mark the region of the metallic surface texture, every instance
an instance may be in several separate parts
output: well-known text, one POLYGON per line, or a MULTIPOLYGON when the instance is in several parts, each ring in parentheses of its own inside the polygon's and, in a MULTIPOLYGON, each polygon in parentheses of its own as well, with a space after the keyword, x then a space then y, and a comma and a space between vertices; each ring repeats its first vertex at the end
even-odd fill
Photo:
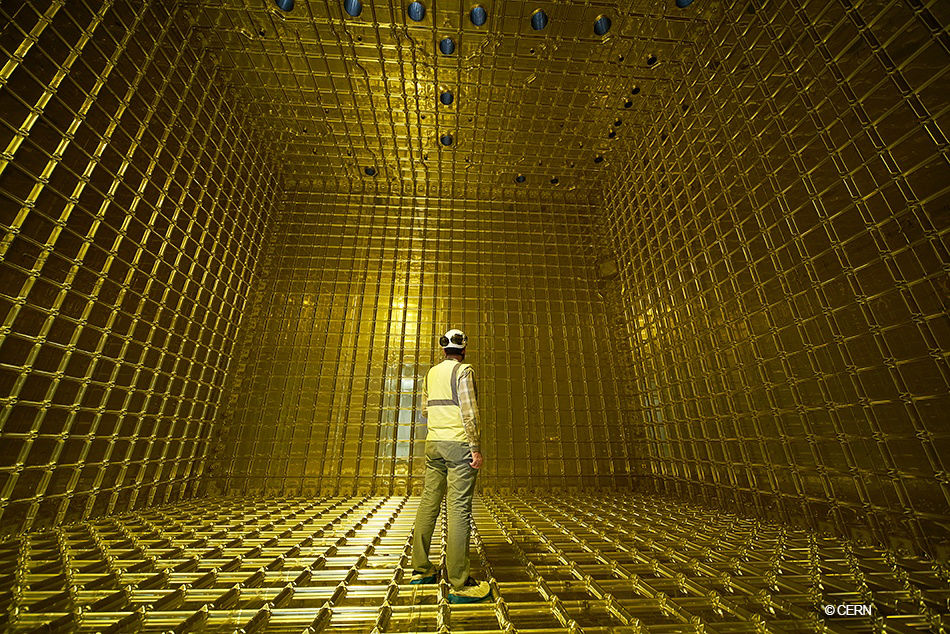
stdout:
MULTIPOLYGON (((197 500, 25 535, 0 547, 0 591, 6 592, 5 630, 26 632, 48 623, 51 631, 404 632, 468 631, 491 632, 725 632, 843 632, 873 631, 936 632, 947 628, 948 569, 930 560, 897 556, 886 550, 857 547, 847 541, 641 495, 551 494, 485 494, 476 503, 472 566, 492 585, 493 602, 450 606, 446 581, 426 586, 409 585, 411 531, 417 498, 381 497, 226 499, 197 500), (825 616, 826 605, 871 606, 872 617, 825 616), (30 588, 10 594, 8 588, 17 582, 30 588)), ((432 545, 436 562, 446 533, 444 523, 432 545)))
POLYGON ((224 0, 203 5, 196 18, 222 68, 230 72, 241 99, 282 149, 282 174, 288 179, 320 183, 316 187, 348 192, 366 179, 361 167, 373 164, 380 172, 371 182, 441 184, 445 196, 451 187, 483 191, 511 182, 518 172, 525 173, 529 184, 548 186, 555 177, 562 189, 600 190, 605 166, 593 163, 594 155, 609 149, 607 133, 620 112, 630 126, 648 106, 644 99, 629 111, 622 108, 630 84, 639 84, 648 92, 677 80, 683 60, 706 34, 705 22, 721 13, 721 3, 707 2, 687 11, 657 0, 625 0, 621 3, 542 3, 549 22, 540 32, 530 26, 539 3, 516 0, 478 2, 487 11, 487 23, 477 27, 467 11, 477 3, 427 3, 422 21, 409 19, 406 1, 365 2, 358 18, 345 13, 343 1, 299 2, 292 12, 279 11, 270 1, 224 0), (603 37, 593 31, 598 16, 613 15, 611 30, 603 37), (443 54, 438 44, 448 36, 457 44, 452 55, 443 54), (439 94, 451 89, 457 97, 450 106, 441 105, 439 94), (451 147, 438 143, 443 134, 454 138, 451 147), (652 55, 659 63, 647 64, 652 55))
POLYGON ((13 531, 172 500, 193 494, 207 454, 209 434, 272 202, 278 194, 274 166, 263 158, 266 148, 248 133, 247 119, 229 105, 229 92, 219 80, 195 29, 160 3, 51 3, 3 4, 1 116, 0 221, 3 225, 0 247, 0 381, 4 384, 0 412, 0 528, 13 531))
POLYGON ((950 4, 943 0, 600 0, 443 2, 439 0, 0 0, 0 630, 83 631, 449 631, 623 632, 947 631, 950 543, 950 143, 950 4), (448 606, 445 585, 411 588, 404 579, 425 436, 419 381, 439 356, 437 336, 452 326, 466 331, 476 372, 485 458, 476 505, 477 562, 496 594, 486 605, 448 606), (824 614, 824 605, 871 606, 862 618, 824 614))
POLYGON ((613 157, 601 215, 609 254, 621 263, 613 313, 623 313, 629 359, 625 398, 641 431, 630 433, 642 447, 654 490, 715 503, 738 504, 775 518, 947 556, 950 545, 950 363, 950 291, 947 242, 950 175, 945 123, 950 103, 950 37, 934 30, 936 16, 919 3, 850 3, 792 1, 764 4, 722 21, 682 67, 681 81, 645 97, 653 103, 640 128, 613 157))
POLYGON ((479 482, 488 486, 607 486, 628 481, 628 448, 616 405, 616 386, 603 333, 608 330, 602 301, 591 284, 589 203, 567 192, 500 201, 370 190, 346 193, 287 192, 252 302, 249 332, 233 367, 234 388, 217 431, 221 438, 206 480, 217 490, 228 493, 324 494, 421 491, 426 428, 420 414, 424 372, 443 358, 437 338, 450 327, 463 323, 469 339, 466 362, 475 365, 484 452, 490 456, 479 482))

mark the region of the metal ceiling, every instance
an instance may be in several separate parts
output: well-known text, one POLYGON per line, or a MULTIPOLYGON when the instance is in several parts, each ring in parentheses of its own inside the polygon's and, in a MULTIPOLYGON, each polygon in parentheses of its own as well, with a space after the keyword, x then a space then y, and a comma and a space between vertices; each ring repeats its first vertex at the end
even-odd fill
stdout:
POLYGON ((349 16, 343 1, 280 2, 294 7, 285 12, 272 0, 228 0, 193 8, 198 28, 206 31, 205 40, 264 133, 277 142, 284 179, 304 183, 329 179, 426 183, 459 183, 489 186, 521 184, 525 188, 591 189, 603 178, 615 147, 637 134, 638 124, 681 73, 708 21, 720 16, 719 2, 704 2, 681 9, 672 1, 556 3, 548 2, 425 2, 421 21, 411 19, 408 2, 364 2, 358 17, 349 16), (472 22, 471 10, 483 7, 487 20, 481 27, 472 22), (548 17, 544 29, 534 29, 544 20, 532 19, 541 12, 548 17), (594 31, 610 22, 603 37, 594 31))

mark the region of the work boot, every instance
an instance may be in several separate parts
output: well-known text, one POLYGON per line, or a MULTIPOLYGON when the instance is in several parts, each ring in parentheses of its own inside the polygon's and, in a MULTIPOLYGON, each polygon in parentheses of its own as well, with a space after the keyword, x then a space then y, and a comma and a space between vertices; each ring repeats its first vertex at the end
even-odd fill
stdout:
POLYGON ((438 570, 433 572, 423 573, 418 573, 414 572, 409 583, 412 585, 423 584, 433 584, 437 582, 438 570))
POLYGON ((479 581, 470 576, 461 589, 452 589, 448 596, 449 603, 458 604, 480 602, 491 598, 491 591, 489 583, 484 581, 479 581))

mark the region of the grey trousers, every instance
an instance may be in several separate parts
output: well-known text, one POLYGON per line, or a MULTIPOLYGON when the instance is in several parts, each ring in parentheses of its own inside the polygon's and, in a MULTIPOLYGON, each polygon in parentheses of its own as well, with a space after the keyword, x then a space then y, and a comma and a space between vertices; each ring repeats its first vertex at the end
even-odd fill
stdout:
POLYGON ((473 501, 477 472, 469 463, 472 457, 468 443, 449 441, 426 441, 426 467, 423 491, 414 526, 412 553, 412 564, 414 573, 426 575, 434 572, 435 568, 429 558, 431 541, 443 497, 447 495, 447 517, 448 527, 446 555, 446 571, 449 582, 454 589, 462 589, 469 576, 470 566, 469 552, 473 501))

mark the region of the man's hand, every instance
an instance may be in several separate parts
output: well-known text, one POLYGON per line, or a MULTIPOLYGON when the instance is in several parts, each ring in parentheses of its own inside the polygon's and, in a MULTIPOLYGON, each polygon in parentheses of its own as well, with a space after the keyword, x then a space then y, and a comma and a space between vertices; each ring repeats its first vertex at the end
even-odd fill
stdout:
POLYGON ((482 465, 483 460, 480 451, 473 451, 472 454, 471 466, 475 469, 479 469, 482 465))

